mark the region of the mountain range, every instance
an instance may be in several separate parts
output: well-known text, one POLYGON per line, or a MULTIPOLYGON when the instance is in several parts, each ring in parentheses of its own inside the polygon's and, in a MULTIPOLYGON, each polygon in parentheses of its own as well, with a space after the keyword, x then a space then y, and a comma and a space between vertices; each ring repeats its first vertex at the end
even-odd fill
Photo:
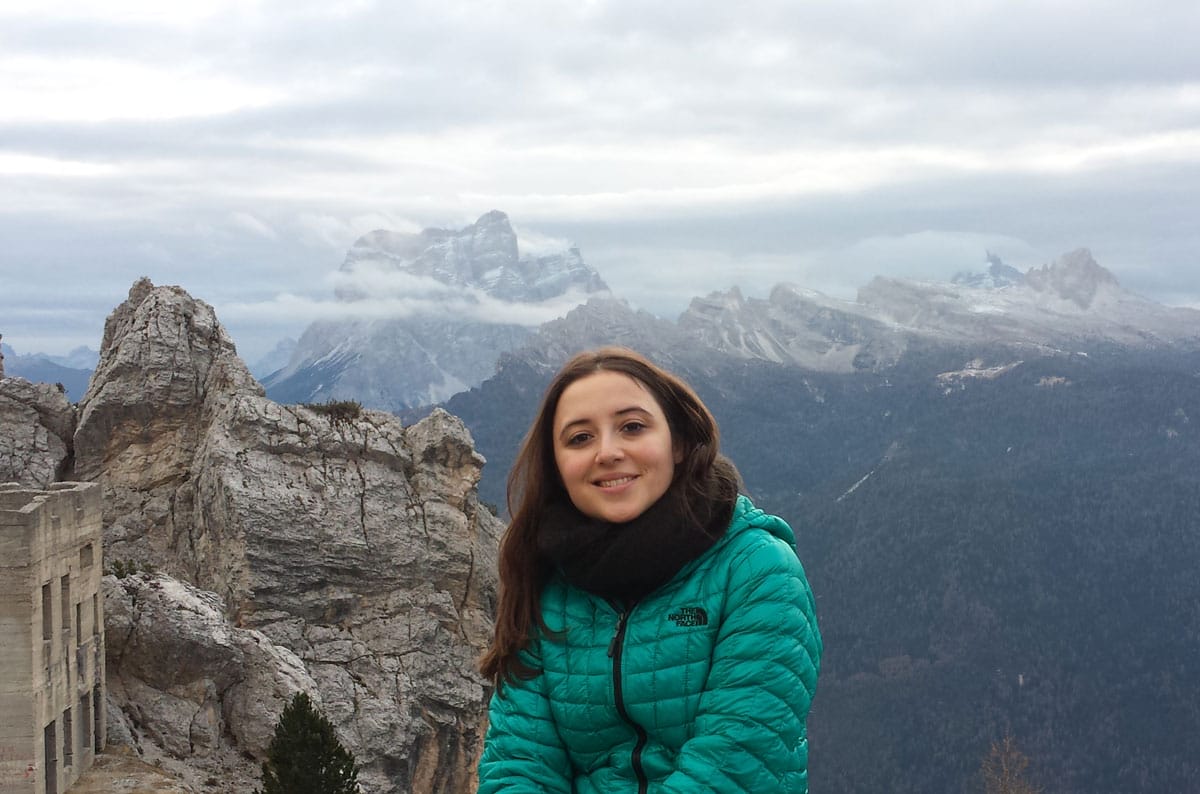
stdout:
MULTIPOLYGON (((536 254, 523 252, 507 215, 494 210, 462 230, 427 229, 416 235, 377 230, 355 242, 341 268, 337 298, 360 318, 312 323, 289 354, 287 365, 261 378, 269 396, 284 403, 355 399, 370 407, 408 414, 476 387, 493 375, 504 355, 528 347, 555 361, 554 350, 622 340, 646 352, 703 359, 716 355, 794 365, 822 372, 880 371, 897 363, 905 353, 963 343, 994 343, 1036 354, 1075 351, 1099 344, 1133 347, 1200 346, 1199 312, 1163 306, 1130 293, 1083 248, 1023 274, 989 253, 985 273, 963 272, 947 283, 876 277, 847 302, 792 284, 777 284, 765 298, 746 298, 738 287, 696 298, 674 323, 637 311, 612 296, 600 276, 585 264, 578 247, 536 254), (368 319, 377 301, 389 298, 404 301, 391 309, 406 315, 368 319), (563 320, 539 324, 542 314, 564 313, 584 302, 563 320)), ((277 361, 288 347, 272 353, 277 361)))
POLYGON ((7 344, 0 344, 0 355, 3 359, 5 372, 11 376, 21 377, 33 382, 62 384, 64 391, 72 402, 78 402, 85 393, 90 376, 98 361, 99 353, 85 346, 77 347, 65 356, 55 356, 41 353, 19 354, 7 344))
POLYGON ((532 333, 528 316, 559 305, 565 309, 588 296, 608 292, 605 283, 583 260, 578 248, 534 253, 521 251, 516 233, 505 213, 493 210, 462 230, 428 229, 413 235, 377 229, 353 244, 340 270, 336 297, 355 318, 312 323, 298 341, 285 366, 262 379, 269 396, 277 401, 307 403, 350 398, 370 407, 397 411, 438 402, 479 383, 493 373, 497 356, 518 346, 532 333), (382 300, 388 316, 362 320, 382 300))

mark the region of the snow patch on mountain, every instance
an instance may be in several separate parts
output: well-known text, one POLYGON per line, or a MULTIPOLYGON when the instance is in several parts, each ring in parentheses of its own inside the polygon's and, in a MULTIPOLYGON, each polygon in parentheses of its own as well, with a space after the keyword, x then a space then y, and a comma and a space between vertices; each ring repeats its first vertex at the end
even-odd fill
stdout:
POLYGON ((982 359, 975 359, 965 365, 964 369, 940 373, 936 375, 937 382, 943 385, 958 384, 971 380, 993 380, 1012 371, 1023 363, 1023 361, 1016 361, 994 366, 984 366, 982 359))

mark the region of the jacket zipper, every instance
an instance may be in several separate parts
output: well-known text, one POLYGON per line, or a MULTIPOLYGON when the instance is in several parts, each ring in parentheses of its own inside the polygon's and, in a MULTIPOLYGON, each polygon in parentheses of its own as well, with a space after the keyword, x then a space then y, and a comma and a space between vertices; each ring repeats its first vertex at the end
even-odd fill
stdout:
POLYGON ((625 633, 628 618, 633 606, 620 611, 617 626, 608 648, 608 654, 613 660, 613 674, 615 705, 620 716, 634 728, 637 738, 631 757, 632 768, 638 781, 638 794, 645 794, 648 790, 648 781, 642 763, 641 756, 647 742, 646 730, 631 718, 626 710, 623 698, 621 663, 625 633))

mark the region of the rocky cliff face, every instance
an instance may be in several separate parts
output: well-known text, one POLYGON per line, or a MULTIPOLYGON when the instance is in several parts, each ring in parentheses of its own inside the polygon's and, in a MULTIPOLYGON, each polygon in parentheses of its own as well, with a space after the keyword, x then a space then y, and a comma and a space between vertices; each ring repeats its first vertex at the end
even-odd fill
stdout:
POLYGON ((210 777, 228 781, 241 781, 248 791, 259 770, 251 759, 264 757, 280 713, 295 691, 306 691, 319 703, 317 686, 295 653, 272 643, 262 633, 231 626, 220 598, 163 574, 136 573, 122 576, 108 575, 104 579, 107 673, 110 702, 110 743, 135 748, 145 757, 193 784, 210 777))
POLYGON ((185 538, 195 502, 194 464, 199 446, 224 409, 237 395, 262 395, 262 389, 249 374, 210 305, 194 299, 179 287, 155 287, 145 278, 132 285, 128 298, 106 321, 99 364, 79 409, 79 423, 74 435, 77 477, 104 485, 107 554, 112 558, 143 558, 169 570, 180 569, 187 552, 179 543, 185 538))
POLYGON ((352 398, 370 407, 398 410, 432 404, 473 386, 493 374, 498 356, 523 344, 538 321, 522 316, 543 311, 547 301, 563 304, 563 310, 593 294, 608 291, 600 276, 584 263, 577 247, 540 254, 520 251, 516 234, 505 214, 493 210, 462 230, 427 229, 415 235, 378 230, 364 236, 352 246, 339 272, 338 300, 361 304, 359 316, 372 314, 368 306, 388 301, 392 306, 381 318, 314 322, 303 334, 287 366, 263 379, 271 398, 290 403, 352 398))
POLYGON ((22 378, 4 378, 0 369, 0 482, 17 482, 28 486, 42 488, 65 477, 70 470, 72 461, 72 438, 76 416, 75 408, 55 385, 32 383, 22 378))
MULTIPOLYGON (((209 755, 230 742, 253 755, 262 753, 279 704, 298 688, 311 689, 362 767, 360 778, 366 792, 466 791, 472 788, 487 692, 473 665, 490 634, 499 521, 477 503, 475 488, 483 462, 461 422, 440 410, 411 428, 387 414, 358 410, 357 406, 287 407, 268 401, 243 365, 210 307, 174 287, 156 287, 142 279, 107 322, 100 363, 80 410, 74 438, 77 477, 97 480, 105 487, 106 559, 150 564, 211 594, 197 594, 164 578, 147 585, 128 580, 110 592, 110 641, 124 699, 120 705, 147 738, 171 756, 209 755), (145 606, 167 597, 195 627, 145 619, 145 606)), ((246 779, 230 790, 251 790, 246 779)))

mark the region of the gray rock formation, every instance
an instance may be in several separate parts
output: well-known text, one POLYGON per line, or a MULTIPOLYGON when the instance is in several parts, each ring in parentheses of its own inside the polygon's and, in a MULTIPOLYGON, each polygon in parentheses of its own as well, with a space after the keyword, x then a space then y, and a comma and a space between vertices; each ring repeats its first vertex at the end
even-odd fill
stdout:
POLYGON ((907 281, 877 277, 859 291, 857 304, 883 322, 892 325, 907 338, 940 343, 987 343, 1044 350, 1084 350, 1096 345, 1138 348, 1181 345, 1191 348, 1200 347, 1200 311, 1163 306, 1124 290, 1111 273, 1097 264, 1088 250, 1082 248, 1040 268, 1031 269, 1019 283, 1004 282, 999 288, 968 287, 969 278, 956 284, 907 281))
POLYGON ((533 313, 544 313, 547 302, 565 312, 573 304, 608 289, 598 275, 584 263, 577 247, 541 255, 520 252, 516 235, 506 215, 493 210, 462 230, 427 229, 415 235, 378 230, 361 237, 348 253, 339 273, 343 280, 335 295, 347 305, 347 316, 371 316, 371 306, 387 300, 391 305, 389 317, 315 322, 304 332, 287 366, 263 380, 269 395, 282 403, 354 399, 369 407, 397 410, 433 404, 476 385, 494 373, 498 355, 522 345, 538 322, 533 313))
POLYGON ((295 692, 304 690, 320 703, 316 685, 295 654, 270 642, 260 632, 232 627, 216 594, 205 592, 163 574, 150 575, 142 573, 120 577, 109 575, 104 579, 106 615, 108 679, 110 690, 138 734, 177 759, 211 755, 221 749, 223 735, 231 734, 240 750, 263 757, 281 710, 295 692))
MULTIPOLYGON (((143 279, 107 322, 99 367, 82 404, 76 438, 77 476, 99 480, 105 488, 107 558, 149 564, 216 595, 202 595, 159 578, 136 590, 136 602, 171 596, 187 626, 157 620, 122 646, 118 668, 125 672, 123 711, 138 714, 144 734, 171 756, 211 754, 226 734, 251 754, 261 754, 283 697, 309 684, 360 765, 364 792, 466 791, 472 788, 487 692, 473 665, 491 632, 498 520, 476 503, 475 488, 483 462, 461 422, 441 411, 406 429, 393 415, 359 410, 358 406, 285 407, 269 401, 242 364, 209 306, 172 287, 155 287, 143 279)), ((124 611, 114 592, 110 637, 121 637, 124 611)))
POLYGON ((791 364, 822 371, 849 372, 858 369, 872 369, 894 362, 904 348, 903 337, 858 305, 830 298, 813 291, 783 284, 774 287, 767 300, 745 299, 737 288, 695 299, 679 319, 679 328, 709 347, 737 357, 791 364))
POLYGON ((968 271, 961 271, 952 278, 952 283, 963 286, 981 289, 998 289, 1018 285, 1025 283, 1025 275, 1018 270, 1004 263, 999 256, 989 252, 986 257, 988 264, 987 270, 982 273, 972 273, 968 271))
POLYGON ((1078 249, 1064 255, 1054 263, 1045 265, 1038 269, 1031 269, 1026 275, 1026 282, 1034 289, 1041 292, 1048 292, 1075 303, 1080 309, 1087 310, 1102 290, 1119 290, 1119 283, 1113 274, 1096 263, 1090 251, 1086 249, 1078 249))
POLYGON ((194 299, 179 287, 156 287, 146 278, 132 285, 128 298, 106 321, 100 361, 84 399, 79 403, 79 421, 74 437, 77 479, 99 481, 104 487, 107 554, 113 558, 148 559, 168 570, 177 569, 182 550, 175 545, 181 531, 186 533, 195 496, 192 467, 202 439, 235 395, 263 393, 236 354, 235 347, 208 304, 194 299))
POLYGON ((22 378, 0 378, 0 482, 17 482, 31 487, 44 488, 51 483, 65 478, 71 463, 71 448, 76 412, 64 393, 54 385, 30 382, 22 378))
POLYGON ((163 574, 136 573, 119 578, 109 575, 104 580, 106 616, 110 744, 125 745, 193 784, 214 777, 240 790, 250 790, 260 771, 246 756, 264 757, 280 712, 296 691, 305 691, 319 704, 317 686, 295 654, 270 642, 259 632, 231 626, 219 598, 163 574))

